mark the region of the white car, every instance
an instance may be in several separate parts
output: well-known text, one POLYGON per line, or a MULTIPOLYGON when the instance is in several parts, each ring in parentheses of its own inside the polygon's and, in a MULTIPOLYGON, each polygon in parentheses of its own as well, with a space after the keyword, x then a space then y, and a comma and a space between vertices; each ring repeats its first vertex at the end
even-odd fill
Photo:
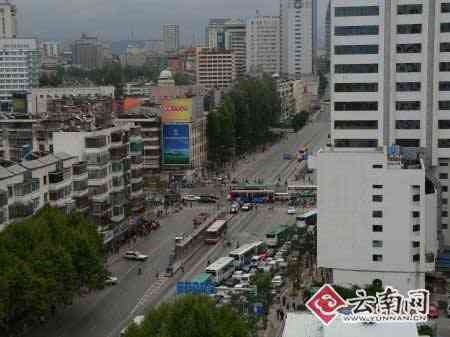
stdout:
POLYGON ((296 214, 296 209, 293 207, 289 207, 287 211, 288 216, 289 215, 293 215, 296 214))
POLYGON ((272 286, 276 288, 281 287, 283 284, 283 280, 282 276, 279 275, 275 276, 272 280, 272 286))
POLYGON ((247 203, 243 205, 241 209, 243 210, 241 211, 250 211, 252 207, 252 205, 247 203))
POLYGON ((105 285, 116 285, 118 282, 118 278, 113 276, 108 276, 105 280, 105 285))
MULTIPOLYGON (((139 327, 144 322, 145 318, 145 316, 141 315, 137 316, 133 319, 133 324, 137 325, 139 327)), ((126 335, 128 328, 129 327, 125 327, 120 333, 120 336, 122 337, 126 335)))
POLYGON ((136 251, 128 251, 124 254, 124 258, 132 260, 136 260, 143 261, 147 259, 148 257, 148 255, 141 254, 140 252, 136 251))
POLYGON ((185 195, 181 198, 186 201, 199 201, 200 199, 200 197, 194 195, 188 194, 185 195))

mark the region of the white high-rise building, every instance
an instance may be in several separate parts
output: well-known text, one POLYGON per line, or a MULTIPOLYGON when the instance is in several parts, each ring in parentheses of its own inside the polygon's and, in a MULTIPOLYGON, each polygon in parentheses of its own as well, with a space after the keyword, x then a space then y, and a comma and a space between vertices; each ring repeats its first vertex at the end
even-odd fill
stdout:
POLYGON ((372 148, 394 144, 409 148, 417 148, 425 154, 425 163, 433 176, 440 181, 442 192, 440 210, 440 241, 450 245, 450 236, 448 216, 448 189, 450 169, 450 54, 450 2, 442 0, 424 1, 413 1, 395 0, 389 1, 369 0, 356 2, 349 0, 333 0, 331 11, 332 16, 331 63, 331 113, 332 121, 331 142, 334 147, 351 149, 372 148))
POLYGON ((248 19, 246 31, 246 46, 247 50, 246 61, 246 69, 247 73, 264 72, 270 74, 276 74, 280 72, 280 28, 279 30, 280 21, 279 17, 271 16, 259 16, 254 18, 248 19))
POLYGON ((164 46, 164 50, 167 52, 171 52, 176 51, 179 49, 180 45, 180 36, 179 25, 175 24, 167 24, 163 25, 163 38, 162 36, 164 46))
POLYGON ((60 47, 58 42, 54 41, 45 41, 41 43, 41 47, 43 54, 44 57, 59 57, 60 53, 60 47))
POLYGON ((238 19, 231 19, 224 24, 225 35, 225 49, 234 51, 235 55, 236 69, 238 78, 245 75, 246 67, 246 24, 242 20, 238 19))
POLYGON ((315 56, 317 49, 317 12, 318 0, 280 0, 280 27, 281 49, 281 71, 282 75, 294 78, 302 77, 302 75, 311 75, 314 71, 315 56))
POLYGON ((9 2, 5 2, 0 3, 0 38, 17 38, 17 7, 9 2))

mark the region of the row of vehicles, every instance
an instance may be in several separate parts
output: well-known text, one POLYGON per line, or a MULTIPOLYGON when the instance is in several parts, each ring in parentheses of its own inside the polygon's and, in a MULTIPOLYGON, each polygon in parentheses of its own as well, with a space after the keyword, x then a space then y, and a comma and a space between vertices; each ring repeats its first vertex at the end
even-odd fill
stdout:
POLYGON ((316 199, 317 191, 317 185, 288 185, 286 192, 276 192, 268 186, 262 185, 252 185, 248 184, 246 185, 236 185, 231 187, 231 190, 228 195, 228 200, 234 202, 238 202, 242 204, 249 203, 259 204, 270 203, 277 201, 289 201, 298 198, 311 199, 312 202, 316 199))
POLYGON ((186 202, 187 201, 192 202, 196 201, 202 203, 215 203, 217 202, 219 198, 215 196, 211 195, 201 195, 199 196, 191 194, 185 194, 184 196, 183 194, 182 200, 186 202))

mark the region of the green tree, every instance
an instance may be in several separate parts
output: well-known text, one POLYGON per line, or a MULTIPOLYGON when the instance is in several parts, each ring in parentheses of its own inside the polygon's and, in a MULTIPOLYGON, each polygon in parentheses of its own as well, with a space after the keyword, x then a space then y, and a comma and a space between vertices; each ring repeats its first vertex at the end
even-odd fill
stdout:
POLYGON ((295 117, 292 118, 292 128, 293 128, 295 132, 297 132, 303 128, 306 124, 308 119, 308 113, 305 111, 303 111, 293 116, 295 117))
POLYGON ((146 319, 141 326, 131 325, 127 332, 126 337, 191 337, 195 336, 202 337, 250 337, 250 324, 229 306, 217 307, 214 301, 204 296, 184 296, 171 303, 162 304, 157 308, 153 309, 146 315, 146 319))
POLYGON ((263 304, 264 310, 267 313, 269 309, 272 302, 272 278, 270 273, 264 273, 256 273, 253 277, 253 284, 255 284, 257 291, 256 301, 263 304))
POLYGON ((424 325, 418 327, 418 332, 419 336, 429 336, 434 337, 435 335, 434 331, 433 331, 432 327, 424 325))

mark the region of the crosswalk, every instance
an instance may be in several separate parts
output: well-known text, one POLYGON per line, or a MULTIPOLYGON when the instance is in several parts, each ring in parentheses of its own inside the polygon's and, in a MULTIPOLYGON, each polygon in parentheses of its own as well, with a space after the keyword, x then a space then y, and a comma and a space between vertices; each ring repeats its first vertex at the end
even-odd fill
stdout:
POLYGON ((169 278, 167 275, 161 274, 154 282, 153 280, 152 284, 146 291, 137 304, 135 308, 136 311, 140 308, 145 306, 151 299, 153 295, 158 294, 161 289, 169 278))

